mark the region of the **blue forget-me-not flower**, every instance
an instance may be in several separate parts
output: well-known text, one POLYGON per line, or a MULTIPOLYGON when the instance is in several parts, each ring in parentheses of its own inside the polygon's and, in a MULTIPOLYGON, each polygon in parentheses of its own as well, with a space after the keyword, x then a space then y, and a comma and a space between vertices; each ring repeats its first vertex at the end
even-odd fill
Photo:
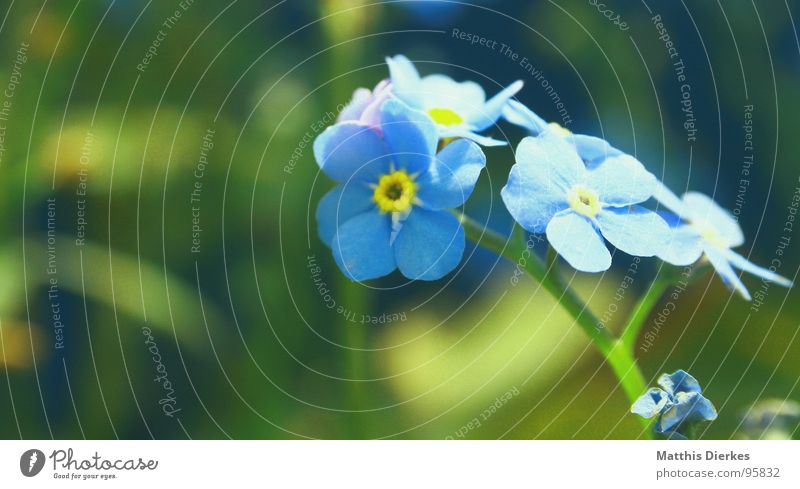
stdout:
POLYGON ((422 111, 429 115, 435 123, 440 138, 467 138, 485 146, 505 145, 505 142, 477 134, 491 126, 499 119, 506 104, 523 86, 523 81, 516 81, 488 100, 482 87, 473 81, 458 82, 444 75, 436 74, 421 77, 412 62, 402 54, 386 59, 390 72, 393 95, 414 109, 422 111))
POLYGON ((448 210, 462 205, 470 195, 485 164, 485 156, 477 144, 463 139, 452 142, 436 153, 439 137, 433 121, 425 114, 412 110, 397 100, 391 98, 380 106, 380 132, 359 121, 340 122, 326 129, 314 142, 315 158, 323 172, 340 184, 321 199, 316 214, 320 238, 331 247, 335 261, 345 275, 354 280, 366 280, 384 276, 399 268, 401 273, 410 279, 435 280, 452 271, 461 260, 465 245, 464 231, 458 218, 448 210))
POLYGON ((669 233, 668 225, 658 214, 638 205, 652 197, 657 181, 634 157, 623 154, 605 159, 597 166, 588 168, 579 156, 574 146, 550 128, 535 137, 525 137, 516 150, 516 163, 511 170, 508 182, 501 192, 504 203, 514 219, 526 230, 533 233, 545 233, 552 247, 575 269, 587 272, 602 272, 611 266, 611 255, 604 242, 604 238, 623 252, 638 256, 654 256, 662 251, 669 233))
POLYGON ((736 291, 748 301, 752 298, 734 268, 756 275, 764 279, 786 287, 792 287, 792 282, 770 270, 758 266, 730 249, 744 244, 744 235, 736 219, 707 196, 697 192, 688 192, 680 199, 660 182, 654 196, 661 203, 675 214, 664 214, 671 226, 672 231, 666 247, 658 256, 663 260, 676 266, 685 266, 695 262, 704 255, 715 269, 727 286, 736 291))
POLYGON ((547 129, 553 130, 574 145, 581 158, 587 165, 592 166, 601 162, 606 158, 621 155, 622 151, 612 146, 604 139, 587 135, 573 133, 568 129, 555 122, 547 122, 526 106, 517 100, 509 100, 503 110, 503 118, 511 123, 526 129, 531 135, 536 136, 547 129))
POLYGON ((717 413, 712 403, 702 395, 702 391, 697 380, 685 371, 679 370, 672 374, 663 374, 657 382, 662 388, 651 388, 632 405, 631 412, 647 419, 657 418, 653 428, 656 432, 668 435, 672 438, 686 438, 687 430, 697 422, 716 420, 717 413))

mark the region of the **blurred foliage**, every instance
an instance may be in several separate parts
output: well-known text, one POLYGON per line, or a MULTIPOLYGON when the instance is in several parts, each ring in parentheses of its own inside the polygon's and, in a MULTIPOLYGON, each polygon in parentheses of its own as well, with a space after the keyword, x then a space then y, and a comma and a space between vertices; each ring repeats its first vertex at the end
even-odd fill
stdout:
MULTIPOLYGON (((769 2, 648 2, 652 15, 643 4, 613 3, 631 29, 623 33, 587 2, 493 1, 459 4, 347 1, 237 2, 100 0, 7 2, 0 9, 0 74, 3 86, 17 78, 5 123, 0 182, 0 369, 0 434, 8 438, 192 438, 377 437, 428 438, 626 438, 639 436, 639 427, 607 367, 555 301, 526 278, 511 287, 512 264, 470 247, 462 269, 439 283, 404 285, 396 275, 364 287, 345 281, 315 233, 315 203, 333 184, 319 172, 303 135, 313 138, 357 86, 370 87, 386 75, 384 56, 405 52, 425 74, 441 70, 458 79, 474 78, 490 93, 518 78, 527 83, 519 98, 549 119, 559 116, 550 94, 523 66, 498 52, 453 38, 453 28, 499 41, 540 69, 568 109, 575 132, 602 135, 633 154, 678 191, 688 187, 714 195, 723 207, 735 208, 742 174, 744 105, 753 105, 755 158, 739 219, 748 238, 744 252, 763 265, 773 259, 799 179, 793 144, 800 117, 798 43, 787 12, 769 2), (674 69, 650 17, 660 14, 687 67, 698 130, 697 142, 688 145, 674 69), (310 271, 313 260, 337 305, 333 309, 321 298, 310 271), (199 206, 200 253, 192 253, 194 206, 199 206), (213 140, 201 177, 196 176, 205 137, 213 140), (166 395, 173 395, 176 415, 166 416, 161 408, 166 395), (137 69, 160 36, 151 61, 137 69), (159 379, 159 363, 174 393, 159 379), (54 329, 56 304, 62 329, 54 329), (364 315, 384 322, 362 324, 364 315), (199 202, 190 199, 199 181, 199 202), (16 53, 27 42, 23 63, 16 53)), ((721 414, 704 435, 713 438, 739 437, 740 414, 762 398, 799 399, 798 292, 771 287, 758 312, 728 292, 710 273, 684 292, 651 349, 637 352, 648 379, 682 367, 698 378, 721 414)), ((614 298, 630 261, 619 254, 614 271, 602 276, 572 276, 566 264, 561 266, 598 314, 616 305, 607 327, 618 328, 659 265, 645 260, 623 299, 614 298)), ((513 159, 512 147, 488 149, 489 166, 465 212, 503 230, 510 223, 498 195, 513 159)), ((797 252, 787 253, 778 272, 791 277, 798 268, 797 252)), ((503 126, 514 142, 522 132, 503 126)))

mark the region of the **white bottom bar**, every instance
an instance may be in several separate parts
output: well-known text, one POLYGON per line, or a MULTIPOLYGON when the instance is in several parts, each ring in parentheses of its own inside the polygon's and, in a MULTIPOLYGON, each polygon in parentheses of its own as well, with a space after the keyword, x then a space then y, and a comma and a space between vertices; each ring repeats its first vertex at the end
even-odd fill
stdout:
POLYGON ((209 488, 216 484, 242 484, 234 487, 405 487, 494 487, 506 485, 537 487, 560 487, 564 484, 591 484, 596 487, 748 487, 800 487, 800 443, 791 441, 660 441, 469 441, 463 442, 425 441, 1 441, 0 446, 0 487, 80 487, 86 484, 100 484, 104 487, 165 487, 169 484, 195 483, 209 488))

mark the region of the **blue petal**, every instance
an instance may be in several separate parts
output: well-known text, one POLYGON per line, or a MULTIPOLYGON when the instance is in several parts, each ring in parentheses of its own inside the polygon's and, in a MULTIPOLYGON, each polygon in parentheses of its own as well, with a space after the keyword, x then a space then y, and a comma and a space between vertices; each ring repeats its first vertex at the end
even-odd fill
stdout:
POLYGON ((657 181, 653 196, 656 200, 670 211, 675 214, 680 218, 687 219, 688 217, 688 210, 685 203, 678 197, 667 187, 662 182, 657 181))
POLYGON ((669 397, 666 392, 658 388, 651 388, 634 403, 631 408, 631 412, 639 415, 647 419, 649 419, 659 414, 666 408, 671 407, 669 397))
POLYGON ((586 178, 587 172, 584 164, 576 152, 573 145, 566 142, 555 130, 547 129, 537 137, 526 137, 519 144, 515 155, 517 163, 541 167, 544 171, 543 175, 559 187, 568 191, 574 184, 581 182, 586 178))
POLYGON ((637 205, 626 208, 605 208, 596 217, 600 229, 604 237, 618 249, 630 255, 648 257, 657 255, 664 250, 670 235, 670 230, 665 221, 656 213, 637 205))
POLYGON ((397 168, 407 170, 412 173, 423 172, 427 170, 435 153, 438 140, 436 127, 432 120, 424 113, 410 108, 399 100, 389 99, 381 106, 381 126, 385 140, 392 153, 392 158, 397 168))
POLYGON ((449 212, 443 211, 429 211, 416 207, 411 212, 406 220, 402 222, 394 244, 396 260, 398 266, 403 275, 411 279, 422 280, 435 280, 442 277, 454 269, 461 260, 465 246, 465 237, 463 228, 457 218, 449 212))
POLYGON ((718 415, 716 410, 712 403, 705 397, 701 397, 697 402, 692 416, 694 419, 706 421, 711 421, 717 418, 718 415))
POLYGON ((464 126, 449 126, 437 125, 439 137, 443 139, 448 138, 463 138, 473 141, 482 146, 489 147, 500 146, 504 146, 508 144, 507 142, 478 134, 470 130, 464 126))
POLYGON ((698 381, 692 376, 683 370, 678 370, 672 374, 664 374, 659 378, 658 383, 667 393, 674 395, 678 392, 694 392, 701 393, 701 389, 698 381))
POLYGON ((509 122, 525 129, 533 135, 537 135, 548 127, 548 123, 523 104, 515 100, 509 100, 502 112, 504 118, 509 122))
POLYGON ((588 219, 569 210, 558 214, 551 219, 546 229, 547 238, 553 248, 576 270, 587 272, 599 272, 607 270, 611 264, 611 256, 599 233, 588 219))
POLYGON ((362 87, 355 90, 350 101, 342 110, 337 118, 337 122, 351 121, 355 121, 359 120, 364 110, 372 100, 372 91, 362 87))
POLYGON ((319 237, 329 248, 338 227, 349 219, 376 206, 372 200, 373 191, 359 182, 352 182, 336 187, 326 194, 319 202, 316 213, 319 237))
POLYGON ((698 392, 693 391, 691 392, 680 392, 675 397, 676 403, 664 412, 656 425, 656 430, 662 433, 682 429, 684 424, 690 424, 702 421, 710 421, 717 418, 716 410, 710 402, 698 392))
POLYGON ((476 111, 469 115, 467 122, 477 130, 483 130, 492 125, 498 120, 501 115, 504 108, 513 96, 523 88, 523 81, 517 80, 486 102, 480 110, 476 111))
POLYGON ((625 154, 608 158, 596 167, 588 172, 586 179, 586 185, 598 192, 600 201, 610 206, 623 206, 640 203, 650 198, 655 190, 657 181, 654 175, 648 172, 640 162, 631 156, 625 154))
POLYGON ((621 151, 613 147, 604 139, 592 136, 579 134, 573 134, 566 137, 566 139, 574 144, 578 153, 583 160, 588 163, 594 164, 611 157, 619 156, 623 154, 621 151))
POLYGON ((420 78, 418 72, 411 61, 406 57, 402 55, 386 58, 386 62, 389 68, 390 76, 392 84, 392 90, 395 95, 411 106, 419 109, 423 108, 421 99, 419 93, 420 78))
POLYGON ((738 274, 734 271, 722 250, 712 245, 708 244, 704 246, 704 251, 709 260, 728 288, 735 290, 746 300, 751 300, 751 296, 747 289, 742 282, 738 274))
POLYGON ((722 252, 732 266, 744 271, 755 275, 764 279, 785 287, 793 287, 793 282, 765 268, 760 267, 747 260, 742 256, 730 250, 722 250, 722 252))
POLYGON ((341 270, 350 279, 359 281, 377 278, 387 275, 396 269, 395 255, 390 243, 391 237, 391 218, 389 214, 382 214, 376 209, 358 215, 343 223, 338 229, 332 241, 332 250, 334 259, 341 270))
POLYGON ((426 209, 433 210, 438 210, 454 208, 463 204, 470 196, 486 162, 485 156, 479 146, 472 142, 462 139, 448 144, 442 151, 438 153, 434 162, 426 173, 422 175, 417 182, 419 190, 417 195, 426 209))
MULTIPOLYGON (((701 257, 703 250, 703 240, 699 234, 690 226, 685 224, 679 224, 676 226, 670 226, 670 231, 665 247, 657 256, 666 262, 676 266, 686 266, 696 262, 701 257)), ((680 220, 674 214, 664 213, 659 213, 666 222, 670 225, 670 219, 675 220, 680 220)))
POLYGON ((678 396, 674 398, 675 402, 663 412, 655 426, 655 430, 660 433, 668 432, 679 428, 680 426, 692 412, 695 402, 703 396, 696 392, 689 392, 687 393, 682 393, 678 396))
POLYGON ((738 223, 730 212, 722 208, 706 195, 698 192, 687 192, 683 197, 683 201, 688 209, 691 220, 703 222, 712 227, 720 233, 730 247, 736 247, 744 243, 744 236, 738 223))
POLYGON ((373 182, 377 180, 381 174, 387 173, 390 164, 389 151, 387 147, 376 132, 367 126, 351 122, 342 122, 329 127, 315 139, 313 147, 315 158, 322 171, 337 182, 344 183, 351 179, 373 182))
POLYGON ((540 233, 546 229, 547 224, 555 214, 568 207, 566 198, 568 190, 584 176, 585 168, 573 147, 552 131, 548 130, 536 137, 525 137, 519 145, 516 152, 516 164, 512 167, 508 182, 500 193, 511 216, 525 229, 531 232, 540 233))
POLYGON ((686 222, 684 221, 678 216, 670 212, 660 210, 656 212, 665 220, 665 221, 669 227, 673 230, 683 226, 687 226, 686 222))

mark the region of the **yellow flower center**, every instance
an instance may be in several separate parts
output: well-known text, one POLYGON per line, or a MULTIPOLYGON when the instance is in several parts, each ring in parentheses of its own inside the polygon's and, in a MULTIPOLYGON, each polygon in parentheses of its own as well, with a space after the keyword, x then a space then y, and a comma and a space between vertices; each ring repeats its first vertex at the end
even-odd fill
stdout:
POLYGON ((572 135, 572 132, 568 129, 565 128, 559 124, 555 122, 551 122, 548 124, 549 128, 550 128, 563 137, 566 137, 572 135))
POLYGON ((443 108, 433 108, 428 111, 428 115, 438 124, 446 126, 450 126, 462 124, 465 120, 458 114, 451 109, 443 108))
POLYGON ((601 208, 597 192, 581 184, 576 184, 568 191, 567 200, 571 208, 576 212, 589 218, 593 218, 600 212, 601 208))
POLYGON ((393 212, 404 212, 410 209, 413 203, 416 193, 417 188, 411 176, 403 170, 399 170, 382 176, 374 190, 373 199, 382 213, 393 212))
POLYGON ((730 244, 720 233, 716 228, 706 222, 697 220, 698 221, 692 221, 692 225, 699 233, 704 240, 720 248, 730 248, 730 244))

